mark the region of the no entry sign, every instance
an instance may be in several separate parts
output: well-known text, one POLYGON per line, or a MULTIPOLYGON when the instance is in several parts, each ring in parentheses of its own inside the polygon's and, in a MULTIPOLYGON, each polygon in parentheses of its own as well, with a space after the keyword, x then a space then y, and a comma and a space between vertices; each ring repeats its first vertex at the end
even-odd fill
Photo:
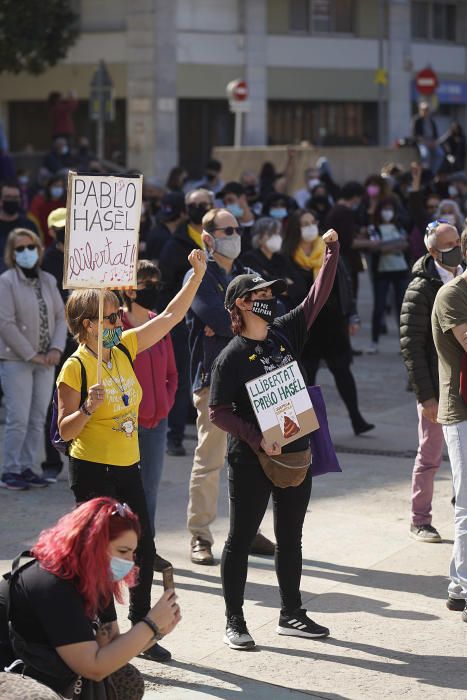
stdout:
POLYGON ((421 94, 426 96, 431 95, 435 92, 438 86, 438 78, 436 73, 429 67, 427 67, 419 72, 416 76, 415 82, 417 91, 421 94))

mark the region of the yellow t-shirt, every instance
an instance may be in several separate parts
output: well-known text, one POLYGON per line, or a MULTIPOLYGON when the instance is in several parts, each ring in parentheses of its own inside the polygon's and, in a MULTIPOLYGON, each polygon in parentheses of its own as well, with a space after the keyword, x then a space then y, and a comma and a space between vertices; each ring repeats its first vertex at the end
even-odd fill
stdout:
MULTIPOLYGON (((105 388, 105 401, 93 414, 77 437, 72 441, 69 452, 74 458, 115 466, 131 466, 139 461, 138 425, 138 410, 142 395, 142 390, 127 356, 117 348, 111 350, 111 370, 103 363, 102 382, 105 388), (129 398, 128 406, 125 406, 122 395, 127 394, 129 398)), ((57 387, 62 382, 81 393, 81 367, 78 361, 69 358, 65 363, 57 379, 57 387)), ((97 359, 81 344, 76 352, 85 367, 88 388, 97 383, 97 359)), ((121 343, 125 345, 133 360, 137 352, 137 335, 133 328, 123 333, 121 343)))

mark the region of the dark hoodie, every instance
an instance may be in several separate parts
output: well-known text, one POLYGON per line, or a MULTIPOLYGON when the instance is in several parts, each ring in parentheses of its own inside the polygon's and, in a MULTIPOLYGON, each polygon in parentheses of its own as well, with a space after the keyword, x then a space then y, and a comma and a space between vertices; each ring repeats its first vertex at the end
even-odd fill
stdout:
POLYGON ((400 325, 400 340, 403 359, 409 375, 409 380, 416 395, 417 400, 420 404, 432 398, 439 399, 438 358, 433 340, 431 322, 431 315, 436 295, 443 284, 437 270, 434 260, 431 255, 426 254, 414 263, 412 270, 412 277, 405 294, 401 310, 400 325))

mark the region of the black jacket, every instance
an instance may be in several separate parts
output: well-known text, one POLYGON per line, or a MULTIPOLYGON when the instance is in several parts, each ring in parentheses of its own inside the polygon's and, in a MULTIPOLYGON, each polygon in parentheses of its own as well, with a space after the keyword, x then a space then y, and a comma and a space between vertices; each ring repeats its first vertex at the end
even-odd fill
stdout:
POLYGON ((432 336, 431 317, 432 310, 437 293, 443 284, 436 268, 435 263, 431 255, 427 254, 415 262, 412 271, 412 277, 405 294, 401 310, 400 327, 400 337, 402 356, 408 372, 410 382, 419 403, 435 398, 439 398, 438 359, 432 336))
POLYGON ((294 308, 307 296, 308 288, 299 272, 293 264, 284 256, 280 253, 274 253, 270 260, 264 255, 260 249, 252 249, 241 255, 240 262, 250 268, 259 273, 265 280, 269 281, 274 279, 283 278, 287 280, 287 297, 281 297, 285 304, 286 310, 294 308))
POLYGON ((161 276, 162 287, 159 295, 157 311, 161 312, 179 291, 183 285, 183 281, 186 274, 190 268, 187 258, 190 252, 198 247, 188 234, 188 228, 187 223, 182 223, 167 242, 162 249, 159 260, 159 265, 161 276))

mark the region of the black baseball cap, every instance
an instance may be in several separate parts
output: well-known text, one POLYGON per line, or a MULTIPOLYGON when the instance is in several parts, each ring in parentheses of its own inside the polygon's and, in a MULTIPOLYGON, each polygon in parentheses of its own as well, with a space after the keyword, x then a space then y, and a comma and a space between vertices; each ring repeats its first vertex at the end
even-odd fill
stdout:
POLYGON ((268 282, 260 276, 256 274, 242 274, 234 278, 228 285, 225 296, 225 308, 229 310, 233 308, 236 299, 244 297, 248 293, 268 288, 272 289, 273 294, 281 294, 287 290, 287 284, 285 280, 281 279, 273 280, 268 282))
POLYGON ((185 196, 181 193, 175 192, 171 192, 164 195, 161 200, 160 208, 157 214, 158 219, 162 222, 164 222, 176 219, 185 211, 185 196))

